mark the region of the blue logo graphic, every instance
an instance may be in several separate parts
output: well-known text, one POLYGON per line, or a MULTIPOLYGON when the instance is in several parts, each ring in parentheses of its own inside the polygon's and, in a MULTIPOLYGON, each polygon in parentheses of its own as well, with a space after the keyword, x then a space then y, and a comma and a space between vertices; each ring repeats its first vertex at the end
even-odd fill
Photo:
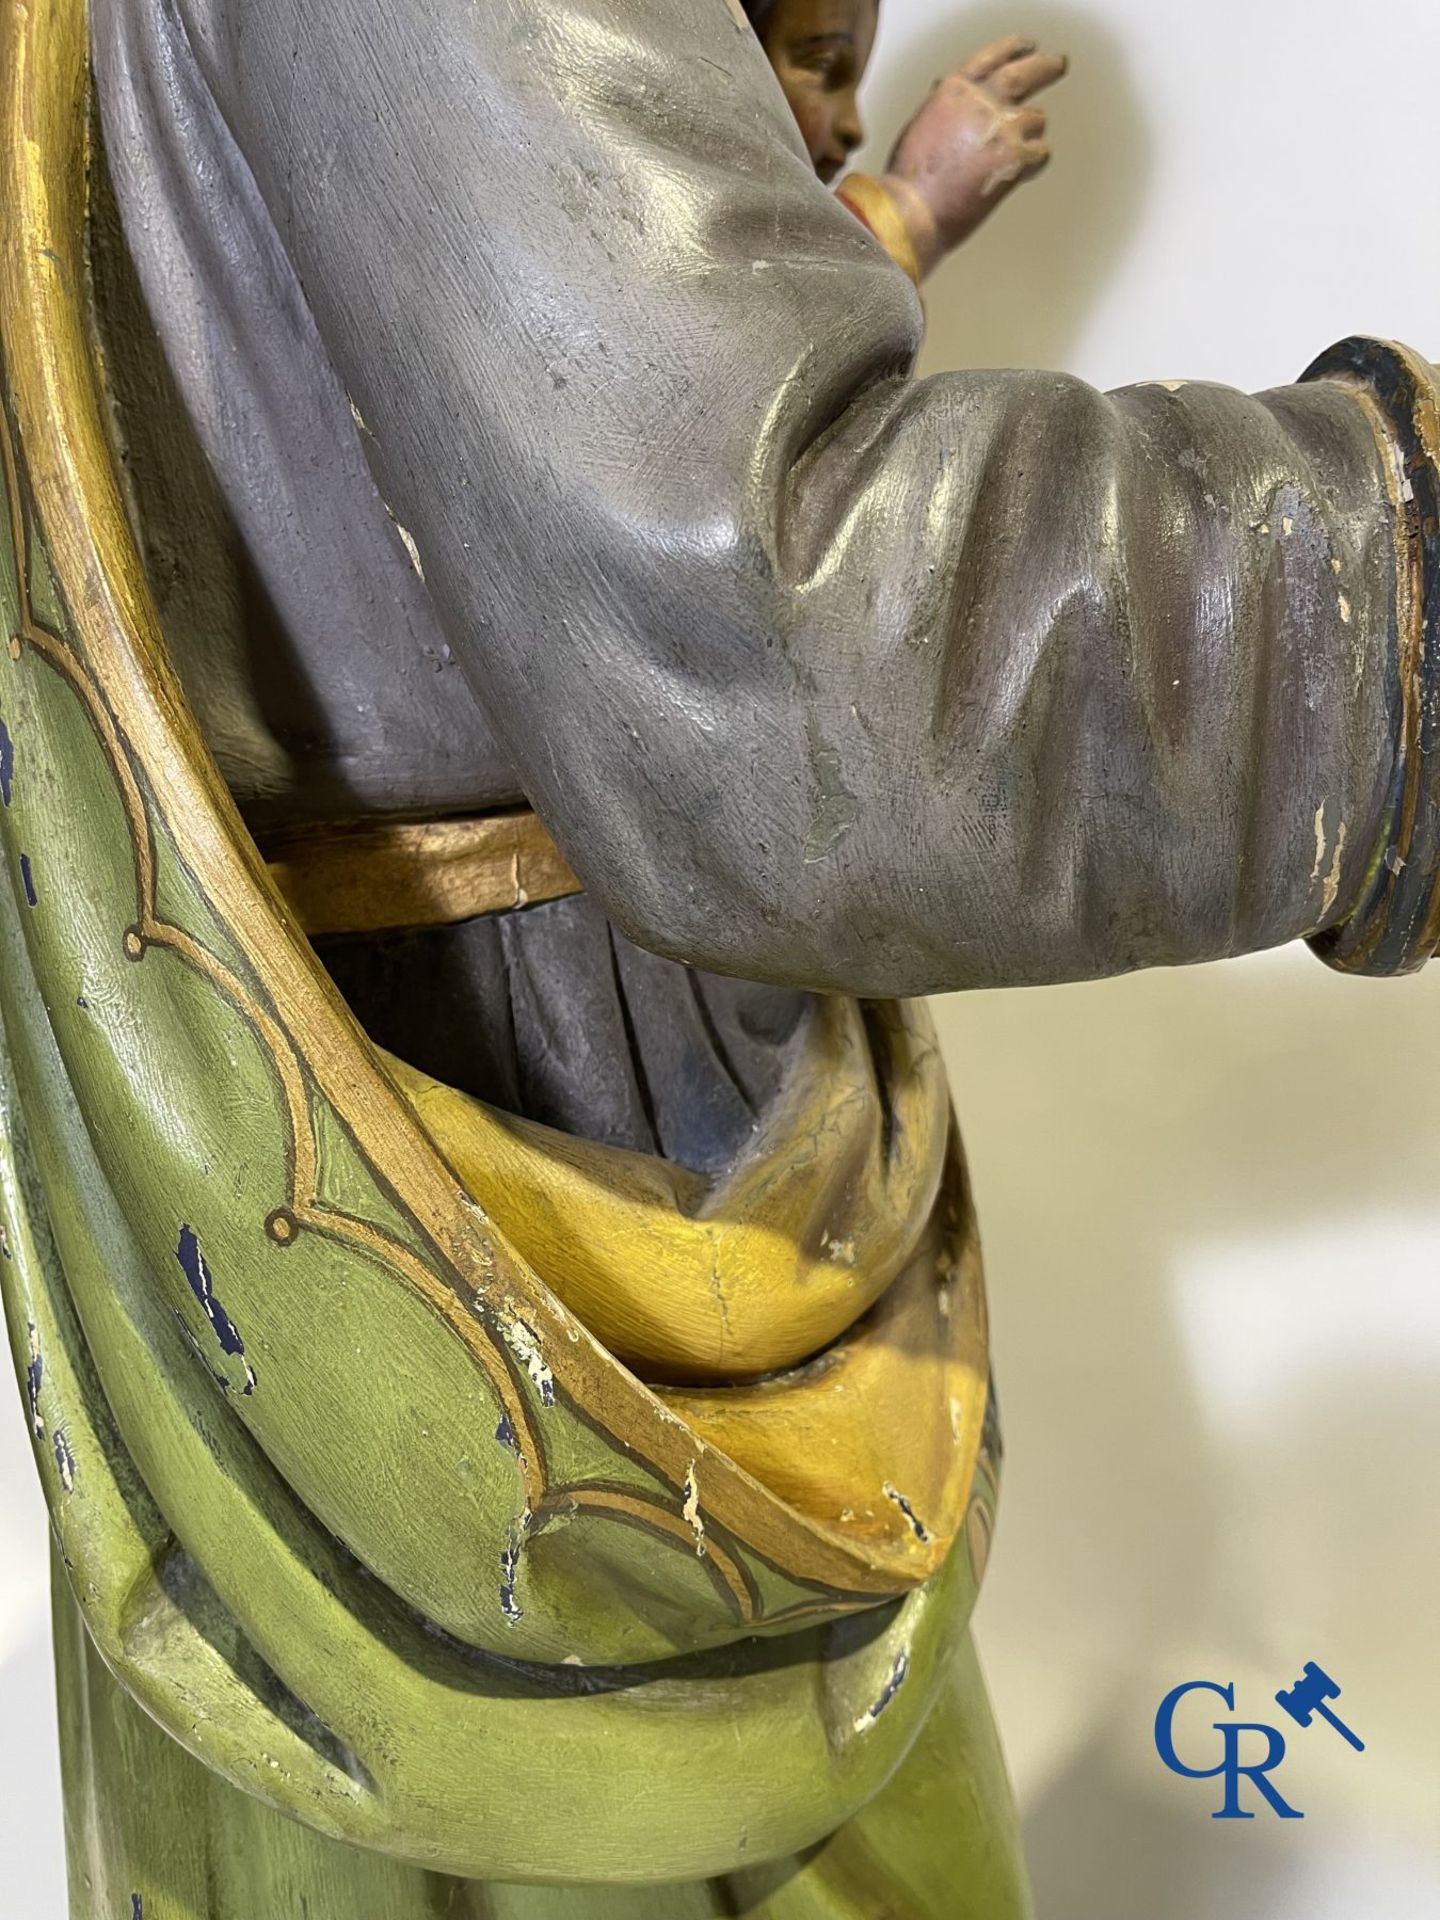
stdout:
MULTIPOLYGON (((1223 1779, 1223 1802, 1212 1819, 1254 1819, 1256 1812, 1241 1805, 1241 1784, 1244 1780, 1278 1818, 1295 1820, 1306 1817, 1283 1797, 1271 1778, 1287 1757, 1286 1739, 1278 1728, 1265 1723, 1229 1719, 1210 1723, 1221 1738, 1221 1757, 1214 1766, 1195 1767, 1182 1760, 1176 1750, 1174 1724, 1178 1707, 1192 1694, 1210 1693, 1221 1699, 1230 1715, 1236 1713, 1234 1686, 1204 1681, 1181 1684, 1165 1696, 1156 1715, 1154 1735, 1156 1751, 1166 1767, 1179 1776, 1194 1780, 1223 1779)), ((1294 1686, 1276 1694, 1276 1703, 1301 1729, 1310 1728, 1318 1715, 1359 1753, 1365 1745, 1327 1704, 1339 1698, 1341 1687, 1312 1660, 1294 1686)))

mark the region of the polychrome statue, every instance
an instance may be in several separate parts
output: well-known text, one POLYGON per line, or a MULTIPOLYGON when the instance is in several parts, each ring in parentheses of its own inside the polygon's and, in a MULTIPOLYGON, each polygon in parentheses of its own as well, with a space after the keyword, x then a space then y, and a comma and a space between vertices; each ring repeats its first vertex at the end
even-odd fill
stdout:
POLYGON ((1208 959, 1302 938, 1346 971, 1405 972, 1437 945, 1437 415, 1433 369, 1403 348, 1351 339, 1274 393, 1166 381, 1105 395, 1050 372, 912 377, 922 315, 907 272, 964 229, 934 96, 871 198, 832 195, 739 0, 90 0, 29 0, 0 14, 0 351, 3 355, 0 743, 3 1280, 10 1338, 54 1526, 63 1759, 74 1920, 619 1920, 1017 1920, 1029 1911, 1003 1765, 967 1627, 991 1536, 999 1461, 979 1254, 949 1097, 920 994, 1208 959))

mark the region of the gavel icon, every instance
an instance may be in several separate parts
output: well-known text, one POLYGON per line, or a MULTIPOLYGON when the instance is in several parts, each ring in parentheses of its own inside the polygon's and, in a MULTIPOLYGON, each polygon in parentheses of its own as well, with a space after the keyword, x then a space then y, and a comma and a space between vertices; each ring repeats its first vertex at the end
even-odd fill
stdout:
POLYGON ((1312 1660, 1307 1662, 1302 1676, 1293 1688, 1277 1693, 1276 1700, 1283 1710, 1303 1728, 1309 1728, 1317 1714, 1325 1720, 1358 1752, 1365 1752, 1365 1745, 1331 1710, 1325 1702, 1339 1698, 1342 1688, 1312 1660))

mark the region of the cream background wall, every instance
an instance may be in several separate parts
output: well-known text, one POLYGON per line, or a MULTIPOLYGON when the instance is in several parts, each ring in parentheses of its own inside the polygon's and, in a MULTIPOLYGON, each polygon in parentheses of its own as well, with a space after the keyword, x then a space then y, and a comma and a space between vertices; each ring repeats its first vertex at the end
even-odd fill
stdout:
MULTIPOLYGON (((1403 983, 1347 982, 1296 949, 1240 963, 1084 987, 952 998, 936 1004, 982 1211, 1008 1458, 999 1534, 977 1624, 1025 1824, 1040 1920, 1433 1920, 1440 1902, 1440 973, 1403 983), (1181 1680, 1234 1682, 1243 1719, 1283 1720, 1272 1699, 1313 1657, 1334 1674, 1367 1754, 1357 1757, 1328 1729, 1296 1729, 1279 1783, 1307 1820, 1214 1823, 1215 1790, 1165 1773, 1151 1743, 1156 1705, 1181 1680)), ((1020 29, 1072 54, 1073 74, 1051 96, 1055 162, 930 283, 927 366, 1051 364, 1108 386, 1148 377, 1201 376, 1255 389, 1292 379, 1321 348, 1352 330, 1386 333, 1440 354, 1440 239, 1429 206, 1440 9, 1422 0, 1222 0, 939 8, 932 0, 885 0, 870 120, 891 135, 933 76, 984 40, 1020 29)))
MULTIPOLYGON (((982 1209, 1009 1455, 1000 1535, 977 1622, 1027 1829, 1040 1920, 1432 1920, 1440 1904, 1440 974, 1396 985, 1345 982, 1297 951, 1231 965, 1081 988, 955 998, 938 1006, 982 1209), (1164 1773, 1149 1738, 1158 1699, 1182 1679, 1233 1681, 1250 1719, 1312 1658, 1333 1670, 1368 1753, 1358 1757, 1325 1729, 1299 1733, 1280 1780, 1305 1822, 1212 1823, 1213 1790, 1164 1773)), ((933 75, 988 37, 1024 29, 1073 54, 1074 74, 1052 98, 1056 163, 931 283, 929 364, 1064 366, 1104 386, 1151 376, 1203 376, 1255 388, 1289 379, 1326 343, 1359 328, 1440 350, 1440 252, 1433 193, 1440 12, 1429 0, 1104 1, 950 9, 932 0, 886 0, 870 118, 891 133, 933 75)), ((0 1397, 0 1903, 19 1920, 63 1920, 60 1807, 45 1612, 45 1531, 16 1395, 0 1397)))

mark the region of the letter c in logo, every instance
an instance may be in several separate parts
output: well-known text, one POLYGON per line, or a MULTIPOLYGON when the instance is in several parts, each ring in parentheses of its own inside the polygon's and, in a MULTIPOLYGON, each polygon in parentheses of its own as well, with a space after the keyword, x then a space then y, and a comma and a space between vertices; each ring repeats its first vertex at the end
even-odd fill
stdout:
POLYGON ((1213 1778, 1225 1771, 1227 1762, 1225 1757, 1214 1767, 1197 1770, 1186 1765, 1180 1760, 1174 1745, 1174 1717, 1180 1701, 1192 1692, 1209 1691, 1222 1699, 1231 1713, 1235 1710, 1235 1690, 1233 1685, 1225 1686, 1207 1682, 1193 1682, 1177 1686, 1163 1700, 1157 1712, 1154 1735, 1157 1752, 1165 1766, 1178 1775, 1193 1779, 1213 1778))

